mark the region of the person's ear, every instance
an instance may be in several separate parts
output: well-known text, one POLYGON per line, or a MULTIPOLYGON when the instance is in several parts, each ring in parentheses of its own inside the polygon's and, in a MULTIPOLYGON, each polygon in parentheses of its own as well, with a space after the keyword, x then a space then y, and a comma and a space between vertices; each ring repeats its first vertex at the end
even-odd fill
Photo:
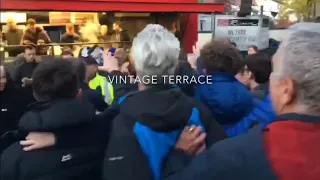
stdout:
POLYGON ((290 104, 295 101, 296 94, 295 83, 293 79, 289 78, 284 78, 282 79, 281 79, 279 83, 280 83, 283 93, 280 100, 282 104, 290 104))

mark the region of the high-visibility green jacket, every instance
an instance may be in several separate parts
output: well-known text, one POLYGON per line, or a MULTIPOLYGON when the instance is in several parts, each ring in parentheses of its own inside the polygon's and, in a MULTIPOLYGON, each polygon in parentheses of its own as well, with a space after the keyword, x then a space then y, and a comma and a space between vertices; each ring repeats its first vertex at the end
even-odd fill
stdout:
POLYGON ((95 90, 99 87, 101 88, 101 92, 104 98, 104 100, 107 104, 111 105, 114 99, 114 89, 112 83, 108 82, 108 80, 104 77, 100 75, 97 73, 95 77, 91 80, 89 82, 89 87, 94 90, 95 90))

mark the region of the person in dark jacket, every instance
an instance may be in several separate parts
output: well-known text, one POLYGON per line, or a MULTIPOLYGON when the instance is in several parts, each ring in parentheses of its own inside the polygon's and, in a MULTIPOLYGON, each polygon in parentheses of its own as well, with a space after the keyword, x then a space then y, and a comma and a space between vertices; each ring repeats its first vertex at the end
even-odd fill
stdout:
MULTIPOLYGON (((89 101, 94 107, 97 112, 103 112, 107 107, 108 109, 108 104, 104 102, 103 96, 98 92, 89 88, 88 82, 88 78, 90 78, 91 77, 86 77, 87 72, 87 68, 85 64, 88 64, 90 60, 91 59, 81 58, 78 60, 71 60, 73 65, 74 65, 74 71, 75 69, 77 73, 79 78, 80 93, 79 96, 84 99, 89 101)), ((96 63, 95 59, 91 60, 92 63, 96 63)))
POLYGON ((206 141, 207 145, 211 145, 226 137, 224 131, 212 117, 209 110, 199 102, 187 96, 176 86, 166 83, 161 77, 167 75, 174 75, 178 64, 178 57, 180 48, 180 44, 177 38, 165 28, 159 25, 149 25, 137 35, 133 42, 131 53, 137 73, 139 78, 155 76, 158 82, 154 84, 150 81, 142 81, 138 84, 140 90, 127 95, 119 99, 120 109, 120 113, 114 120, 108 148, 105 156, 103 174, 103 179, 110 180, 133 180, 137 179, 142 180, 160 180, 161 176, 161 165, 168 152, 175 143, 176 139, 185 125, 200 125, 208 134, 206 141))
POLYGON ((30 45, 29 45, 25 47, 25 49, 24 53, 22 57, 16 60, 21 62, 18 62, 12 74, 12 78, 17 88, 20 88, 22 94, 23 92, 24 96, 20 101, 26 104, 29 104, 35 102, 35 100, 33 96, 31 84, 32 84, 32 75, 35 68, 37 67, 38 63, 36 59, 36 50, 34 46, 30 45))
POLYGON ((270 92, 273 106, 277 114, 274 122, 264 127, 259 127, 252 130, 249 134, 232 138, 216 143, 207 150, 193 159, 184 153, 194 154, 198 149, 198 145, 202 142, 203 138, 202 132, 196 129, 193 133, 187 132, 182 134, 176 145, 180 150, 174 150, 169 158, 164 169, 163 180, 211 180, 215 179, 220 180, 285 180, 318 179, 320 175, 319 165, 320 157, 319 153, 320 149, 320 145, 317 143, 320 139, 320 108, 319 104, 320 92, 319 86, 320 58, 315 55, 320 53, 320 35, 319 31, 320 25, 315 23, 299 23, 289 28, 289 37, 283 41, 273 59, 273 71, 270 76, 270 92))
MULTIPOLYGON (((95 111, 92 105, 88 102, 76 98, 79 89, 77 74, 73 71, 71 62, 61 59, 49 59, 44 61, 38 66, 33 74, 33 82, 32 84, 35 97, 38 101, 30 107, 30 109, 20 120, 18 128, 22 132, 32 132, 36 131, 45 132, 54 132, 62 134, 59 140, 68 139, 70 134, 85 134, 90 138, 80 140, 76 138, 66 143, 56 143, 60 146, 55 146, 40 150, 28 152, 24 151, 19 143, 15 143, 5 150, 1 157, 1 164, 0 175, 1 179, 10 180, 19 179, 24 180, 37 179, 41 180, 48 179, 71 180, 99 180, 101 175, 101 166, 104 146, 101 141, 100 134, 96 133, 96 127, 93 120, 95 115, 95 111)), ((26 145, 23 140, 20 144, 26 145)))
POLYGON ((20 93, 19 89, 15 88, 14 84, 9 73, 6 70, 4 66, 0 66, 0 120, 0 137, 9 131, 17 129, 18 121, 22 115, 26 107, 22 106, 25 105, 19 102, 19 101, 21 97, 21 93, 20 93))
POLYGON ((21 44, 23 44, 25 45, 30 44, 30 43, 41 46, 37 46, 37 54, 40 55, 47 55, 47 53, 48 47, 42 46, 40 45, 44 44, 47 44, 51 42, 51 41, 47 33, 40 27, 36 27, 36 21, 33 19, 28 19, 27 24, 27 28, 24 33, 21 40, 21 44))
MULTIPOLYGON (((193 54, 187 54, 184 50, 180 50, 179 59, 179 63, 176 72, 176 76, 184 77, 185 76, 191 79, 191 77, 196 77, 197 79, 200 74, 196 72, 196 67, 191 63, 196 62, 197 55, 193 54)), ((182 82, 182 83, 177 84, 185 94, 191 97, 194 97, 195 89, 195 84, 191 83, 186 83, 182 82)))
POLYGON ((113 102, 117 104, 119 98, 129 93, 134 92, 138 90, 138 86, 137 83, 133 83, 129 81, 130 77, 135 77, 135 74, 132 74, 133 68, 134 70, 133 63, 129 61, 129 57, 128 52, 121 48, 118 49, 114 50, 116 49, 109 50, 108 54, 104 55, 103 65, 98 67, 100 75, 106 77, 113 86, 114 95, 114 99, 113 102), (128 81, 123 82, 123 81, 120 82, 121 79, 127 79, 128 81))
POLYGON ((119 48, 125 48, 129 46, 128 42, 130 41, 130 37, 127 31, 123 29, 122 24, 120 21, 116 21, 118 22, 113 23, 113 30, 114 32, 112 36, 113 41, 120 42, 117 46, 119 48))
MULTIPOLYGON (((118 62, 119 71, 113 71, 108 75, 110 80, 119 78, 118 79, 122 77, 126 77, 130 76, 133 77, 136 75, 132 74, 132 70, 134 67, 133 63, 129 61, 129 56, 128 52, 124 49, 122 48, 118 48, 115 52, 114 56, 118 62)), ((114 101, 117 102, 120 97, 122 97, 131 92, 137 91, 139 89, 138 88, 137 84, 134 84, 130 82, 121 83, 115 82, 113 83, 114 91, 114 101)))
MULTIPOLYGON (((9 45, 19 45, 23 34, 23 30, 18 28, 16 23, 12 18, 8 18, 7 20, 7 24, 8 30, 3 33, 4 36, 2 37, 3 41, 6 41, 6 44, 9 45)), ((23 52, 23 48, 19 47, 7 47, 6 50, 7 50, 10 57, 14 57, 23 52)))
POLYGON ((72 24, 67 24, 66 27, 66 31, 61 37, 60 42, 63 43, 75 43, 73 42, 78 41, 80 40, 80 36, 76 33, 75 32, 74 25, 72 24))

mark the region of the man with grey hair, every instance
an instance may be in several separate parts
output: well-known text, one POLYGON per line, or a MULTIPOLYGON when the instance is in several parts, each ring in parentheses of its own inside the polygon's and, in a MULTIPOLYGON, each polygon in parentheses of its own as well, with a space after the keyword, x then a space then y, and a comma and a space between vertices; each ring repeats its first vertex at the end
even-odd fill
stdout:
POLYGON ((203 137, 205 141, 202 145, 202 149, 207 145, 209 146, 226 137, 225 132, 212 117, 209 110, 203 105, 184 94, 176 86, 171 84, 161 77, 174 75, 178 64, 179 48, 180 44, 178 40, 174 35, 162 26, 150 24, 134 38, 131 53, 132 62, 136 70, 139 84, 139 91, 130 94, 125 97, 120 98, 118 105, 120 106, 120 114, 112 121, 114 122, 111 136, 105 157, 103 175, 104 180, 161 180, 161 166, 169 151, 174 145, 177 138, 186 125, 191 126, 190 128, 183 130, 191 132, 195 129, 193 125, 201 126, 208 135, 203 137))
POLYGON ((257 180, 300 180, 304 179, 308 180, 319 179, 320 175, 320 146, 318 142, 320 141, 320 65, 320 24, 310 23, 300 23, 291 27, 288 39, 281 44, 273 59, 273 71, 270 77, 270 90, 273 107, 277 115, 274 122, 264 127, 254 129, 246 135, 237 137, 222 141, 214 145, 191 161, 185 161, 190 157, 181 151, 195 154, 199 149, 197 148, 200 144, 201 135, 189 134, 182 134, 177 142, 176 147, 179 151, 173 150, 170 155, 164 169, 164 180, 195 180, 199 179, 204 180, 257 180))

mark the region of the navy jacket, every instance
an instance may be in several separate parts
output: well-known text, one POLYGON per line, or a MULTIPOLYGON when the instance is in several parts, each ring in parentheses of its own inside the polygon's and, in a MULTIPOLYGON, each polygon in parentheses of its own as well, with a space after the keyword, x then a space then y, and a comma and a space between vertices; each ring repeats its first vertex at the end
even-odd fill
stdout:
POLYGON ((59 146, 55 146, 30 152, 23 151, 21 145, 17 142, 13 144, 4 151, 1 157, 0 179, 5 180, 29 180, 33 179, 42 180, 50 180, 54 179, 65 180, 100 180, 101 176, 101 169, 104 150, 104 145, 100 138, 93 120, 95 113, 94 109, 90 103, 77 99, 61 99, 59 100, 34 104, 28 112, 20 119, 19 126, 19 130, 23 132, 33 132, 37 131, 44 132, 66 132, 64 134, 74 134, 73 140, 68 143, 58 142, 59 146), (87 139, 78 138, 74 135, 79 133, 87 139))
MULTIPOLYGON (((190 79, 193 77, 194 77, 198 78, 199 74, 193 69, 191 67, 188 61, 179 61, 179 66, 176 72, 176 75, 181 76, 187 76, 189 80, 190 79)), ((191 97, 194 97, 195 92, 195 88, 196 84, 194 84, 187 82, 183 83, 177 84, 183 92, 187 95, 191 97)))
POLYGON ((263 151, 263 145, 261 131, 261 127, 257 127, 248 134, 224 140, 217 143, 212 146, 193 160, 181 152, 174 150, 170 155, 167 162, 165 163, 163 175, 163 180, 258 180, 276 180, 268 161, 268 160, 263 151))
POLYGON ((161 176, 161 168, 163 160, 174 145, 182 129, 187 125, 192 124, 202 126, 204 130, 208 133, 207 140, 208 145, 212 144, 226 137, 224 132, 212 117, 209 110, 205 108, 202 104, 196 101, 182 93, 179 88, 168 86, 156 86, 145 90, 133 93, 121 99, 120 110, 120 114, 114 119, 111 137, 108 149, 105 156, 103 175, 103 180, 159 180, 161 176))
POLYGON ((236 123, 252 111, 253 105, 253 98, 249 90, 241 83, 236 79, 234 75, 227 73, 221 73, 217 72, 212 74, 212 84, 208 84, 198 85, 196 89, 196 93, 195 97, 203 103, 210 109, 213 116, 222 126, 236 123))
POLYGON ((319 116, 312 116, 305 114, 289 113, 277 116, 272 123, 267 126, 259 126, 253 129, 247 134, 221 141, 213 145, 209 149, 193 159, 180 152, 173 150, 164 166, 163 179, 166 180, 256 180, 274 180, 278 179, 284 180, 319 179, 320 175, 319 164, 320 157, 319 155, 320 145, 317 143, 320 139, 320 125, 319 116))

